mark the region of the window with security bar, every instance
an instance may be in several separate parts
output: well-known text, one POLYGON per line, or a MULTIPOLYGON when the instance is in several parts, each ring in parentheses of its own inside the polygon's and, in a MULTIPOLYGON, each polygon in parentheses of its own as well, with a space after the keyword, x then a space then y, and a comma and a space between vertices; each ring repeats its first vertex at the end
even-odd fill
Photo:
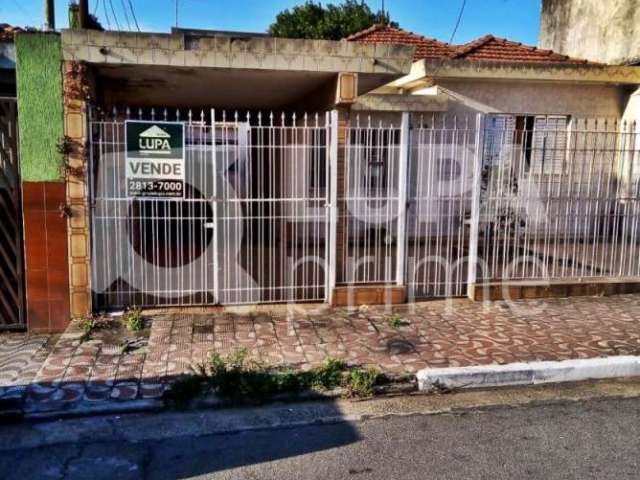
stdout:
POLYGON ((521 115, 496 114, 488 116, 485 134, 485 157, 490 165, 510 163, 520 160, 524 162, 522 170, 533 174, 560 175, 565 172, 568 143, 568 133, 569 117, 561 115, 521 115))

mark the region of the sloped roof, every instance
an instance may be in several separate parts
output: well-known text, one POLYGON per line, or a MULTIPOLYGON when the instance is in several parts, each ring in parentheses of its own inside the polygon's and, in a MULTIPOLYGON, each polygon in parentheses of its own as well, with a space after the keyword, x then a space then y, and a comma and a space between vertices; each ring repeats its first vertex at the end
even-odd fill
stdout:
POLYGON ((382 24, 376 24, 366 29, 356 33, 346 38, 347 41, 355 41, 365 43, 374 43, 397 44, 407 45, 417 47, 414 56, 414 61, 427 58, 432 59, 442 58, 455 52, 455 47, 447 43, 426 37, 407 31, 382 24))
POLYGON ((13 41, 15 33, 23 30, 19 27, 15 27, 5 23, 0 23, 0 41, 13 41))
POLYGON ((573 58, 568 56, 556 53, 550 50, 540 49, 502 38, 498 38, 491 35, 486 35, 458 47, 454 53, 450 58, 475 60, 538 63, 588 64, 592 63, 586 60, 573 58))
POLYGON ((505 39, 487 35, 462 45, 455 45, 422 36, 415 33, 381 24, 376 24, 371 27, 346 38, 347 41, 354 41, 368 43, 403 44, 416 46, 414 61, 424 59, 462 59, 499 62, 546 63, 569 64, 596 64, 586 60, 573 58, 568 56, 505 39))

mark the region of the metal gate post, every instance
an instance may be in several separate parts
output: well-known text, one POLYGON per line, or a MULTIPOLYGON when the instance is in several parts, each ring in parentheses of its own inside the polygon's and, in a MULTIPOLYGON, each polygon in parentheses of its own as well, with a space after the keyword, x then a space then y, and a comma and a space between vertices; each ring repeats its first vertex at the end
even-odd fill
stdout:
POLYGON ((215 112, 215 109, 211 109, 210 113, 211 117, 211 141, 213 185, 213 248, 214 252, 213 257, 213 294, 216 304, 220 303, 219 288, 219 249, 218 236, 219 232, 218 213, 219 204, 218 193, 218 180, 216 148, 215 112))
POLYGON ((399 174, 398 187, 397 235, 396 283, 399 287, 405 284, 406 254, 406 231, 407 193, 407 186, 408 166, 410 151, 409 145, 410 131, 410 114, 407 112, 403 112, 401 122, 398 176, 399 174))
POLYGON ((337 201, 338 179, 338 111, 334 110, 330 112, 329 137, 329 170, 330 174, 329 193, 329 201, 328 205, 329 211, 329 236, 326 255, 326 285, 325 300, 331 304, 333 300, 333 292, 336 285, 337 253, 337 230, 338 210, 337 201))
POLYGON ((484 134, 485 118, 483 114, 477 114, 476 121, 475 143, 476 147, 474 162, 470 227, 470 236, 468 258, 468 268, 467 291, 468 296, 472 297, 473 293, 473 289, 477 280, 478 248, 480 221, 480 214, 481 176, 483 159, 484 147, 483 143, 484 139, 484 134))

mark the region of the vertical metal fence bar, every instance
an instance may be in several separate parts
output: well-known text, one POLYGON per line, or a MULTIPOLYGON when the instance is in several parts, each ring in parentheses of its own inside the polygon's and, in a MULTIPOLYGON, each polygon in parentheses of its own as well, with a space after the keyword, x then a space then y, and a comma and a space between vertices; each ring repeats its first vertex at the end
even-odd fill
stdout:
POLYGON ((406 232, 407 222, 407 180, 410 149, 410 114, 403 111, 400 127, 400 138, 398 180, 398 201, 397 224, 396 283, 398 285, 406 285, 406 280, 405 276, 406 268, 406 248, 407 236, 406 232))
POLYGON ((475 154, 473 164, 473 177, 471 189, 471 204, 470 227, 468 271, 467 283, 468 287, 468 295, 472 294, 471 287, 477 283, 477 271, 479 260, 478 252, 479 248, 480 212, 481 184, 481 178, 483 165, 485 117, 481 114, 477 114, 475 121, 475 154))
MULTIPOLYGON (((338 112, 335 110, 330 112, 328 156, 328 166, 329 178, 327 184, 329 192, 329 236, 327 244, 327 287, 326 295, 330 304, 333 300, 333 292, 336 286, 337 262, 337 234, 338 212, 338 139, 339 120, 338 112)), ((348 247, 345 243, 344 250, 348 251, 348 247)), ((344 257, 340 261, 345 262, 344 257)))
POLYGON ((213 236, 212 234, 213 245, 212 272, 213 288, 212 295, 215 303, 220 303, 219 276, 220 271, 219 260, 219 246, 220 222, 219 218, 220 202, 218 187, 219 180, 218 175, 219 170, 218 165, 217 131, 216 126, 216 111, 213 109, 210 110, 211 146, 211 165, 212 185, 212 196, 210 200, 213 205, 212 211, 213 213, 213 236))

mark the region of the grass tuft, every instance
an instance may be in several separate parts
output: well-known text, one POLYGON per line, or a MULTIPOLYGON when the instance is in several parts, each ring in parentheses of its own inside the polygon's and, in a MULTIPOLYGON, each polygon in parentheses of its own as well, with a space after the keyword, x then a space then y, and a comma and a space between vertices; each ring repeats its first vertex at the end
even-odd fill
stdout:
POLYGON ((81 343, 90 339, 93 332, 96 330, 98 322, 94 316, 90 316, 83 319, 80 324, 80 328, 82 331, 82 335, 80 338, 81 343))
POLYGON ((350 370, 344 385, 346 389, 346 396, 364 398, 373 396, 374 392, 374 388, 379 378, 379 372, 374 368, 369 368, 365 369, 359 368, 354 368, 350 370))
POLYGON ((123 316, 123 321, 125 326, 129 331, 134 332, 139 332, 143 330, 145 326, 145 322, 142 314, 142 310, 138 308, 134 308, 126 311, 123 316))
POLYGON ((230 403, 249 403, 262 402, 279 394, 294 393, 310 389, 331 390, 341 386, 346 388, 349 397, 364 397, 373 395, 373 386, 378 378, 378 372, 372 369, 364 370, 356 368, 349 370, 344 362, 328 356, 321 366, 305 372, 284 368, 267 367, 260 363, 249 359, 246 349, 240 349, 224 357, 218 353, 213 352, 205 363, 197 367, 196 374, 179 380, 173 384, 166 398, 177 405, 183 405, 205 390, 212 390, 224 400, 230 403))

